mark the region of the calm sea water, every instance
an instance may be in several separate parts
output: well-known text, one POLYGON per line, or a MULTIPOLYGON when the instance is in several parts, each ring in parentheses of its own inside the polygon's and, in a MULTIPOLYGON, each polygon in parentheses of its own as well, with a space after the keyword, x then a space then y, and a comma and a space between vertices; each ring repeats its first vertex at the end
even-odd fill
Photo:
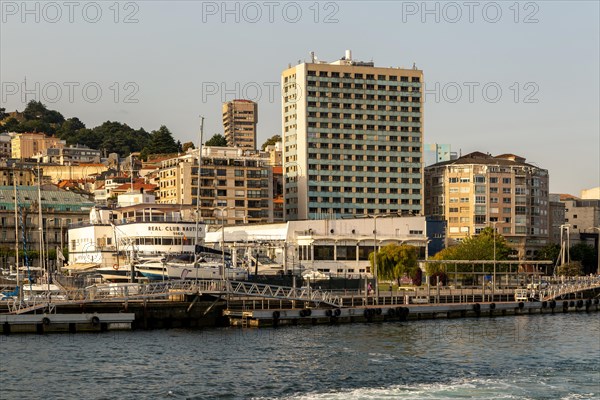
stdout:
POLYGON ((600 313, 424 321, 397 323, 294 327, 262 330, 230 328, 197 331, 183 330, 164 330, 91 334, 13 335, 0 337, 0 399, 235 399, 242 398, 277 399, 600 399, 600 313))

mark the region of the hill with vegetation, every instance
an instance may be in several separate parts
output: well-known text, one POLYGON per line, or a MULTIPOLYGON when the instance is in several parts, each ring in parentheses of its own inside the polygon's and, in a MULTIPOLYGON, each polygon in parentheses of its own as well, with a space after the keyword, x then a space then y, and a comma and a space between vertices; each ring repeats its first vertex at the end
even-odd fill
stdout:
POLYGON ((45 105, 37 101, 30 101, 22 112, 6 113, 4 108, 0 108, 0 132, 37 132, 58 137, 70 145, 80 144, 93 149, 101 150, 103 155, 112 153, 116 153, 123 158, 133 152, 141 152, 144 159, 150 154, 160 154, 181 152, 183 147, 179 141, 175 141, 172 134, 166 126, 162 126, 156 130, 149 132, 142 127, 135 129, 124 123, 113 121, 107 121, 96 127, 89 128, 77 117, 65 119, 60 112, 48 109, 45 105))

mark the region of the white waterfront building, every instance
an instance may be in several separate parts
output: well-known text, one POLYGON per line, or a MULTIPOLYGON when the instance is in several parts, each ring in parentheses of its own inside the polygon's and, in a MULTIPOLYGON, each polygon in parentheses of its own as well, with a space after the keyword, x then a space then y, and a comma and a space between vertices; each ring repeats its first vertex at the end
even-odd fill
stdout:
POLYGON ((70 264, 68 268, 72 271, 126 264, 132 256, 139 257, 161 256, 167 254, 193 253, 196 241, 202 244, 205 234, 205 225, 201 222, 195 223, 195 209, 191 205, 168 204, 155 204, 153 195, 145 193, 128 193, 119 196, 118 203, 122 206, 112 209, 95 207, 91 211, 89 220, 70 227, 68 232, 70 264))
MULTIPOLYGON (((332 219, 289 221, 285 223, 260 224, 241 226, 214 226, 209 226, 205 239, 205 245, 218 248, 223 244, 226 251, 237 250, 232 252, 239 262, 239 257, 267 258, 275 261, 268 272, 297 273, 307 270, 314 270, 329 274, 349 277, 367 274, 372 274, 368 255, 375 249, 390 244, 408 244, 420 248, 420 259, 426 258, 428 254, 428 247, 435 242, 438 249, 443 242, 443 237, 434 238, 427 235, 427 225, 436 221, 428 221, 423 216, 385 217, 381 215, 375 218, 332 219)), ((268 269, 267 265, 261 266, 268 269)))

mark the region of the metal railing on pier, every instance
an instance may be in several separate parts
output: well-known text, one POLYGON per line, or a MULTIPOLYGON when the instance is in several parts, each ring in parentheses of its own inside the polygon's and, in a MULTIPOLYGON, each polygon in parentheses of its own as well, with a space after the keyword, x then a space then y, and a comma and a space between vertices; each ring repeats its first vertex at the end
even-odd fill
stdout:
POLYGON ((228 296, 228 298, 241 298, 256 297, 313 302, 316 306, 323 304, 338 306, 342 304, 340 297, 329 292, 307 288, 294 288, 245 282, 213 280, 175 280, 169 281, 145 284, 123 284, 95 285, 82 289, 78 289, 55 291, 40 291, 36 293, 28 293, 22 299, 12 298, 6 301, 10 314, 22 314, 46 308, 51 313, 57 306, 101 302, 124 302, 140 300, 156 299, 178 295, 207 294, 217 296, 228 296))
MULTIPOLYGON (((139 284, 134 283, 123 284, 94 285, 81 289, 71 289, 56 291, 43 291, 26 293, 21 299, 11 297, 0 302, 5 304, 11 314, 21 314, 43 309, 52 312, 57 306, 101 302, 122 302, 157 299, 179 295, 200 295, 205 294, 223 298, 225 295, 228 301, 251 301, 254 305, 258 299, 270 309, 272 303, 295 305, 295 301, 309 303, 314 306, 346 307, 350 306, 371 305, 419 304, 514 301, 515 288, 488 288, 484 287, 468 288, 441 287, 437 286, 385 292, 381 290, 378 298, 359 290, 344 290, 330 291, 305 287, 298 288, 239 281, 219 280, 173 280, 162 282, 139 284)), ((533 288, 528 290, 529 297, 534 300, 545 301, 560 298, 568 298, 590 290, 600 290, 600 277, 581 277, 574 279, 557 281, 541 289, 533 288)))

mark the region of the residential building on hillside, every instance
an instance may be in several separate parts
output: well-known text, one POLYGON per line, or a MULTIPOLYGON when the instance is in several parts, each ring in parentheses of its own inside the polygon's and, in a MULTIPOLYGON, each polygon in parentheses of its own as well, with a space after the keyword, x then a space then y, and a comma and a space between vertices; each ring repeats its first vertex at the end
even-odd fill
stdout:
POLYGON ((549 195, 548 190, 549 178, 547 170, 525 162, 525 158, 510 154, 494 156, 479 152, 474 152, 453 160, 435 164, 425 168, 426 191, 425 196, 425 211, 427 215, 446 219, 448 223, 447 237, 451 240, 460 240, 478 233, 486 227, 494 227, 505 237, 520 259, 532 258, 536 251, 547 244, 549 240, 549 195))
MULTIPOLYGON (((238 148, 203 146, 201 160, 202 164, 199 196, 201 201, 199 206, 203 222, 210 224, 243 224, 273 222, 273 169, 266 154, 246 151, 238 148)), ((198 197, 198 150, 191 150, 185 155, 162 161, 159 174, 158 203, 196 205, 198 197)))
POLYGON ((23 168, 13 164, 10 166, 4 161, 0 166, 0 186, 12 186, 15 184, 18 186, 29 186, 36 185, 37 181, 36 176, 32 170, 28 168, 23 168), (13 181, 16 177, 16 182, 13 181))
POLYGON ((276 166, 281 166, 282 164, 282 142, 278 142, 273 145, 270 145, 266 146, 264 151, 268 153, 269 154, 270 164, 276 166))
MULTIPOLYGON (((67 231, 70 224, 84 221, 87 217, 94 204, 84 196, 68 191, 60 190, 53 185, 43 186, 41 191, 42 221, 45 247, 47 251, 51 269, 54 269, 56 257, 56 248, 62 246, 66 248, 67 244, 67 231)), ((19 250, 28 253, 29 266, 40 266, 40 224, 38 210, 38 186, 17 186, 17 200, 18 212, 17 221, 19 250)), ((15 215, 14 188, 10 186, 0 186, 0 246, 7 248, 15 248, 15 215)), ((20 265, 26 265, 23 256, 20 261, 20 265)), ((8 262, 14 265, 15 261, 12 257, 8 262)))
POLYGON ((65 146, 66 142, 56 137, 49 137, 42 133, 15 133, 11 140, 11 150, 12 158, 21 159, 33 158, 35 156, 40 156, 46 153, 47 149, 52 148, 61 148, 65 146))
POLYGON ((57 183, 63 180, 78 180, 99 177, 103 172, 107 171, 107 167, 103 164, 99 163, 81 163, 78 165, 67 165, 45 164, 40 164, 43 172, 43 176, 48 178, 49 181, 53 183, 57 183))
MULTIPOLYGON (((113 192, 118 188, 123 186, 127 184, 131 185, 132 181, 130 177, 120 176, 108 176, 103 179, 96 179, 96 188, 94 191, 94 195, 96 204, 103 205, 108 205, 108 200, 112 197, 116 198, 117 193, 113 192)), ((127 191, 125 189, 121 189, 118 193, 124 193, 127 191)))
POLYGON ((257 138, 258 104, 249 100, 237 99, 222 104, 222 111, 224 134, 228 147, 236 147, 253 150, 257 148, 257 138))
POLYGON ((100 162, 100 150, 91 149, 87 146, 71 145, 72 146, 65 147, 47 148, 45 154, 42 159, 44 163, 54 163, 62 165, 83 164, 96 163, 96 164, 100 162))
POLYGON ((285 214, 286 220, 296 220, 345 217, 384 213, 421 214, 423 190, 422 172, 423 154, 422 142, 423 134, 423 72, 415 67, 411 69, 376 67, 373 62, 362 62, 353 59, 348 50, 345 57, 332 63, 313 60, 286 69, 282 74, 282 119, 285 214))
POLYGON ((12 157, 12 153, 11 148, 12 150, 11 142, 12 138, 11 134, 7 133, 0 133, 0 160, 6 160, 12 157))

